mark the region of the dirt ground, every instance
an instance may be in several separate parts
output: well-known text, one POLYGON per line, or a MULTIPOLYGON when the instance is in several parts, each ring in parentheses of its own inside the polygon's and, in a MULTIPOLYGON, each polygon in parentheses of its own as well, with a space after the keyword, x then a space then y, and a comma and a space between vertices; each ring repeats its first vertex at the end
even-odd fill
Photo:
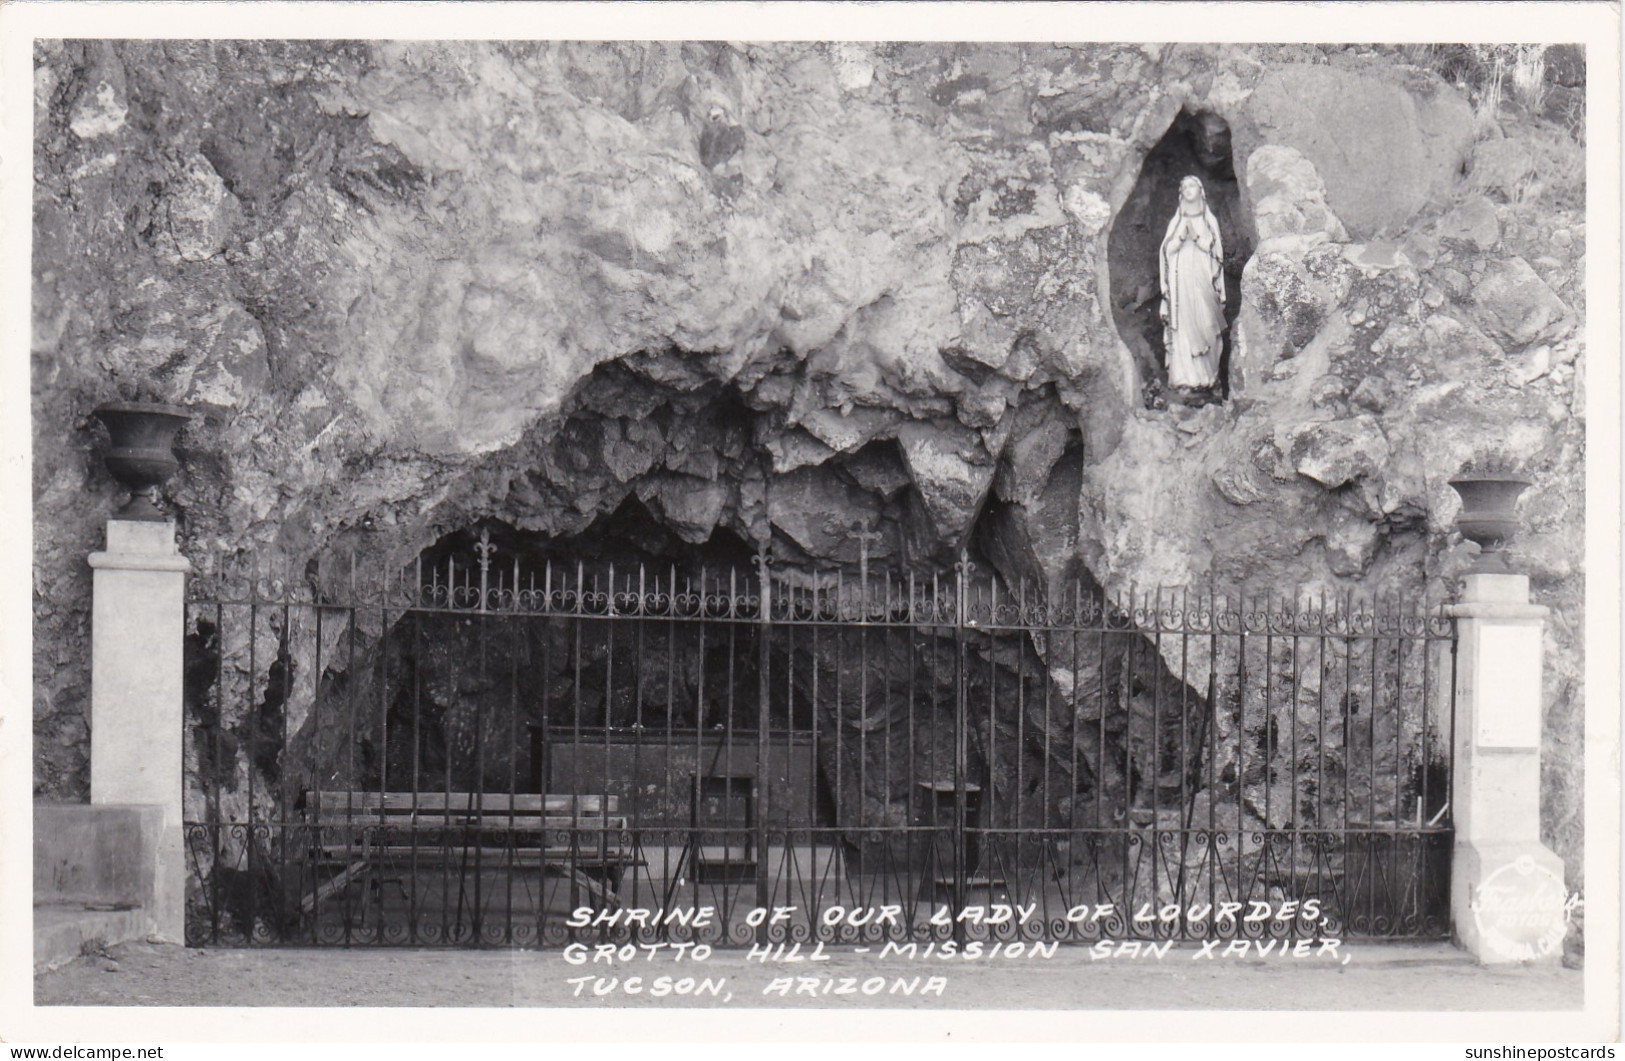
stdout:
POLYGON ((1570 1010, 1583 1006, 1582 972, 1555 966, 1482 967, 1450 945, 1345 945, 1339 955, 1206 957, 1197 946, 1174 947, 1158 957, 1126 954, 1096 959, 1085 946, 1059 947, 1051 956, 901 957, 828 947, 813 961, 751 961, 742 950, 716 950, 704 961, 640 954, 631 962, 573 964, 559 951, 528 952, 377 949, 190 949, 167 944, 129 943, 35 976, 36 1006, 387 1006, 829 1008, 1081 1009, 1336 1010, 1570 1010))

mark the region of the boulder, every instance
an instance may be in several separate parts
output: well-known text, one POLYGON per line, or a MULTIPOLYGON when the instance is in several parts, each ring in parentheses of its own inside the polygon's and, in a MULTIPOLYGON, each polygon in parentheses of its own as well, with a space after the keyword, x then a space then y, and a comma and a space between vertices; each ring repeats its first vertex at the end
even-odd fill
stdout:
POLYGON ((1010 438, 1005 450, 994 485, 1001 499, 1023 505, 1033 503, 1050 479, 1052 470, 1062 455, 1076 428, 1076 422, 1054 403, 1027 403, 1019 408, 1010 429, 1010 438))
POLYGON ((659 428, 651 422, 640 420, 624 421, 606 420, 601 450, 603 464, 618 483, 629 483, 646 474, 661 461, 665 443, 659 428))
POLYGON ((1474 319, 1487 334, 1508 350, 1519 350, 1538 340, 1558 338, 1569 323, 1570 311, 1523 258, 1514 257, 1490 261, 1471 292, 1474 319))
POLYGON ((1366 570, 1374 556, 1381 537, 1376 525, 1349 512, 1339 511, 1323 540, 1329 568, 1336 574, 1344 576, 1356 576, 1366 570))
POLYGON ((1461 94, 1437 81, 1412 86, 1398 83, 1390 71, 1367 71, 1322 65, 1295 64, 1266 71, 1246 104, 1246 131, 1237 131, 1237 148, 1273 144, 1294 148, 1313 163, 1325 183, 1328 204, 1356 239, 1398 230, 1430 201, 1443 196, 1454 183, 1473 136, 1471 108, 1461 94))
POLYGON ((861 407, 845 410, 837 408, 817 407, 798 414, 797 421, 806 432, 833 452, 850 452, 856 450, 901 419, 895 411, 861 407))
POLYGON ((761 443, 771 455, 773 472, 788 472, 809 465, 821 464, 837 451, 807 432, 796 429, 786 429, 771 433, 761 443))
POLYGON ((1491 249, 1499 242, 1501 233, 1500 224, 1493 205, 1481 195, 1474 195, 1454 208, 1439 221, 1435 231, 1439 238, 1464 243, 1473 249, 1481 251, 1491 249))
POLYGON ((1260 243, 1242 273, 1240 306, 1235 331, 1229 378, 1232 394, 1246 393, 1269 375, 1278 360, 1295 356, 1316 336, 1338 294, 1336 276, 1318 263, 1338 257, 1339 245, 1349 237, 1342 223, 1326 204, 1326 188, 1314 164, 1293 148, 1267 144, 1251 152, 1246 167, 1247 188, 1253 203, 1260 243))
POLYGON ((934 522, 941 542, 955 547, 963 542, 990 486, 995 469, 993 459, 986 453, 977 434, 956 425, 938 425, 915 421, 898 427, 897 439, 912 481, 934 522))
POLYGON ((1242 306, 1238 319, 1238 351, 1233 355, 1231 383, 1233 390, 1244 391, 1269 371, 1276 361, 1297 355, 1315 336, 1326 319, 1330 302, 1328 291, 1314 280, 1296 257, 1261 249, 1249 262, 1242 276, 1242 306))
POLYGON ((1439 313, 1428 316, 1423 322, 1421 332, 1423 342, 1428 353, 1429 367, 1434 374, 1449 379, 1463 380, 1484 371, 1488 363, 1503 352, 1501 348, 1477 326, 1447 314, 1439 313))
POLYGON ((70 113, 69 127, 75 136, 82 140, 89 141, 111 136, 126 128, 129 114, 129 92, 124 65, 111 42, 100 42, 91 46, 91 52, 78 80, 78 92, 70 113))
POLYGON ((1254 151, 1246 162, 1247 188, 1253 203, 1254 220, 1260 248, 1282 237, 1303 237, 1310 242, 1326 239, 1341 241, 1349 238, 1342 223, 1326 203, 1326 185, 1312 162, 1294 148, 1268 143, 1254 151))
POLYGON ((840 463, 859 485, 888 501, 911 483, 909 472, 903 465, 893 444, 887 443, 883 445, 866 446, 856 453, 843 458, 840 463))
POLYGON ((831 466, 803 467, 773 478, 767 488, 767 513, 773 527, 786 536, 810 556, 849 563, 857 560, 859 552, 854 533, 873 530, 880 521, 880 506, 872 494, 843 480, 831 466))
POLYGON ((223 250, 232 227, 234 201, 221 178, 203 156, 195 155, 177 179, 169 204, 169 230, 180 259, 191 262, 206 260, 223 250))
POLYGON ((1222 497, 1231 505, 1242 506, 1255 504, 1268 498, 1273 488, 1270 484, 1268 476, 1260 473, 1249 464, 1225 464, 1210 473, 1211 481, 1222 497))
POLYGON ((699 543, 707 540, 721 517, 729 494, 729 488, 721 483, 699 479, 687 475, 665 474, 652 477, 640 487, 639 496, 656 516, 685 541, 699 543))
POLYGON ((1377 420, 1370 415, 1359 415, 1348 419, 1304 425, 1292 433, 1290 447, 1290 458, 1296 471, 1330 489, 1339 488, 1357 479, 1371 476, 1386 463, 1389 453, 1389 444, 1377 420))

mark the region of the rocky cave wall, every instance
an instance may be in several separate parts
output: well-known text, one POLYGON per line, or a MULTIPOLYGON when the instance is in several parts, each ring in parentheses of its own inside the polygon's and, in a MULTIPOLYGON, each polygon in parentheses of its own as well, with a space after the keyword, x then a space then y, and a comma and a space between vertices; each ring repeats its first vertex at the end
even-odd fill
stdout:
POLYGON ((1385 49, 1299 46, 133 42, 46 42, 37 49, 33 332, 35 793, 83 799, 88 789, 88 567, 117 491, 98 463, 91 409, 116 397, 180 401, 195 411, 169 493, 184 551, 205 578, 247 551, 289 568, 347 553, 400 560, 483 518, 546 536, 578 533, 634 496, 675 534, 697 543, 719 529, 807 560, 852 561, 854 530, 881 532, 877 553, 897 562, 940 563, 969 541, 979 514, 997 508, 1000 572, 1054 583, 1083 571, 1105 588, 1184 583, 1443 599, 1469 558, 1449 529, 1457 506, 1445 480, 1487 445, 1508 450, 1534 478, 1518 553, 1549 623, 1544 808, 1546 836, 1578 871, 1581 838, 1584 271, 1583 148, 1535 116, 1478 113, 1458 91, 1385 49), (1241 275, 1226 402, 1201 408, 1145 408, 1146 364, 1118 333, 1108 237, 1152 150, 1184 112, 1228 125, 1241 222, 1255 243, 1241 275))

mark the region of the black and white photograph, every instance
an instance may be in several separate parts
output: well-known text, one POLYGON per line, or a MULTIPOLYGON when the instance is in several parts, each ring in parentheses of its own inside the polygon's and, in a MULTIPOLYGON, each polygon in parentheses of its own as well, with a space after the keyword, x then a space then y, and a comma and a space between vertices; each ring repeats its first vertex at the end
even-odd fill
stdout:
POLYGON ((2 9, 5 490, 0 677, 0 1041, 34 1044, 338 1043, 695 1039, 1614 1043, 1620 1038, 1620 9, 1618 4, 20 3, 2 9))

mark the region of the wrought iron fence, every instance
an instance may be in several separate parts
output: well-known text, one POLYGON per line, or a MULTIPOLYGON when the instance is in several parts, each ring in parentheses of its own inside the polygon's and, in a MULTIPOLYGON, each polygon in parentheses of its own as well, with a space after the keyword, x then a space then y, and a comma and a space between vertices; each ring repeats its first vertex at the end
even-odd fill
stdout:
POLYGON ((194 580, 187 625, 188 941, 199 944, 563 945, 571 942, 732 943, 811 941, 1422 938, 1447 936, 1453 627, 1435 604, 1322 598, 1278 600, 1204 590, 1154 590, 1109 600, 1079 584, 1010 586, 967 561, 937 573, 775 571, 764 555, 747 571, 554 562, 525 567, 482 535, 469 557, 435 557, 371 582, 312 569, 296 582, 225 576, 194 580))

